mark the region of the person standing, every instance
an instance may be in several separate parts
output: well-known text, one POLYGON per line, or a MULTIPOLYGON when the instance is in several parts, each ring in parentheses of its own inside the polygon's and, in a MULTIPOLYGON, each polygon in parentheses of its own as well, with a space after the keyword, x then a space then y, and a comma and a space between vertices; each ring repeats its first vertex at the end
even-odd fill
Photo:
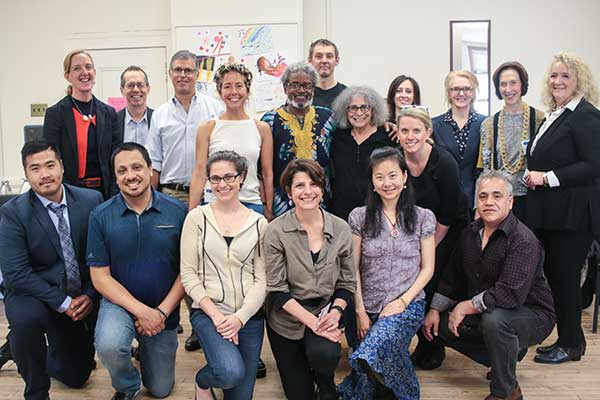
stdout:
POLYGON ((339 63, 339 51, 336 45, 328 39, 321 38, 312 42, 309 48, 308 62, 313 66, 319 75, 319 79, 314 91, 314 105, 331 108, 334 101, 337 97, 347 86, 335 80, 334 72, 339 63))
POLYGON ((131 65, 122 72, 120 78, 120 87, 121 93, 127 102, 127 106, 118 112, 117 115, 122 142, 134 142, 145 145, 151 121, 153 110, 147 106, 147 97, 150 91, 150 86, 147 74, 143 69, 137 66, 131 65))

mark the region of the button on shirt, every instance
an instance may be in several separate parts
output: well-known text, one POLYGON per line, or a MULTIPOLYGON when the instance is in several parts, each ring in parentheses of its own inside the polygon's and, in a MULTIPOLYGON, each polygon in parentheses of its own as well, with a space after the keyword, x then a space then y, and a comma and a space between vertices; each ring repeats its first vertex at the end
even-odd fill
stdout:
MULTIPOLYGON (((153 190, 152 204, 139 215, 128 207, 120 193, 91 211, 89 225, 87 255, 87 264, 91 267, 110 267, 111 276, 127 289, 130 294, 149 307, 157 307, 166 297, 179 274, 179 266, 180 236, 187 208, 177 200, 153 190)), ((167 319, 166 324, 167 329, 174 329, 180 320, 178 307, 167 319)))
POLYGON ((160 184, 178 183, 186 186, 190 184, 192 172, 195 164, 195 142, 198 128, 200 124, 221 114, 224 110, 220 102, 214 98, 203 94, 197 94, 192 98, 188 113, 176 97, 164 104, 154 111, 146 144, 154 169, 160 172, 160 184))
POLYGON ((135 142, 142 145, 146 144, 149 127, 147 116, 147 112, 145 112, 143 116, 139 122, 136 122, 131 116, 126 107, 125 112, 125 116, 124 135, 123 142, 135 142))

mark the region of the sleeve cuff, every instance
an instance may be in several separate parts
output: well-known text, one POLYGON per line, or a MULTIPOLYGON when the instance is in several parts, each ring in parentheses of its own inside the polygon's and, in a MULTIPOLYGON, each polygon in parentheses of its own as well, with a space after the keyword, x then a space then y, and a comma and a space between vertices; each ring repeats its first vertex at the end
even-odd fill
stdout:
POLYGON ((60 313, 64 313, 69 307, 72 301, 72 298, 69 296, 67 296, 63 302, 57 309, 56 311, 60 313))
POLYGON ((553 171, 549 171, 544 174, 545 177, 547 178, 549 186, 552 187, 558 187, 560 186, 560 182, 557 177, 555 173, 553 171))
POLYGON ((272 292, 268 294, 271 298, 273 305, 276 310, 280 310, 284 305, 286 303, 290 300, 292 299, 292 297, 289 292, 283 292, 277 291, 279 292, 272 292))
POLYGON ((433 297, 431 304, 431 308, 435 309, 441 312, 445 311, 450 308, 457 304, 457 302, 441 294, 436 292, 433 297))
POLYGON ((332 297, 332 301, 333 301, 338 298, 343 300, 347 303, 345 304, 349 304, 352 302, 353 298, 353 293, 348 290, 343 288, 340 288, 335 290, 332 297))
POLYGON ((485 304, 483 299, 485 292, 481 292, 472 298, 471 300, 476 309, 480 312, 485 312, 483 311, 487 310, 487 306, 485 304))

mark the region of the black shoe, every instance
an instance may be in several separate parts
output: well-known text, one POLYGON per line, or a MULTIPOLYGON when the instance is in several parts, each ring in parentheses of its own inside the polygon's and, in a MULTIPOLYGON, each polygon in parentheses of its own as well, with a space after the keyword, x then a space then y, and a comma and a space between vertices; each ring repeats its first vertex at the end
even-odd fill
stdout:
POLYGON ((266 366, 262 360, 262 359, 259 358, 258 363, 258 367, 256 375, 257 380, 258 379, 265 378, 267 370, 266 371, 266 366))
POLYGON ((179 334, 183 333, 183 328, 180 323, 179 325, 178 323, 177 330, 177 334, 179 334))
POLYGON ((197 338, 193 332, 186 340, 185 342, 185 346, 184 346, 186 351, 190 352, 198 350, 202 347, 201 346, 197 338))
POLYGON ((8 337, 5 343, 0 347, 0 369, 9 361, 13 360, 12 354, 10 349, 10 345, 8 337))
POLYGON ((115 393, 112 398, 112 400, 133 400, 136 398, 140 391, 139 390, 134 393, 127 394, 119 392, 115 392, 115 393))
POLYGON ((424 370, 431 370, 439 368, 442 364, 445 358, 445 347, 436 345, 432 347, 431 351, 427 351, 422 354, 420 358, 416 360, 416 364, 415 365, 424 370))
POLYGON ((543 354, 539 354, 534 357, 534 362, 548 364, 558 364, 563 363, 569 361, 579 361, 584 352, 583 348, 568 348, 562 347, 557 345, 552 351, 543 354))
POLYGON ((329 387, 325 388, 318 387, 315 393, 315 399, 318 400, 338 400, 340 397, 340 395, 336 388, 334 384, 333 383, 333 387, 329 387))
POLYGON ((558 346, 558 342, 556 342, 552 344, 547 346, 540 346, 536 348, 536 353, 539 354, 544 354, 548 353, 552 351, 558 346))

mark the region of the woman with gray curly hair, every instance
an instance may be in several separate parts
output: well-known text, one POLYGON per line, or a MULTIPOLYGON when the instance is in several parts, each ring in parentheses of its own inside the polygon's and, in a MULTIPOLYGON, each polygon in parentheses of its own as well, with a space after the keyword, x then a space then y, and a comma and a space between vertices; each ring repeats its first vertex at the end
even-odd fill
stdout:
POLYGON ((365 205, 368 185, 371 178, 368 173, 369 158, 373 150, 387 146, 395 146, 389 137, 385 130, 384 124, 387 120, 388 113, 385 101, 374 89, 366 86, 351 86, 346 89, 337 97, 332 106, 338 129, 334 132, 331 152, 332 178, 332 203, 331 212, 341 218, 347 220, 349 213, 356 207, 365 205))

